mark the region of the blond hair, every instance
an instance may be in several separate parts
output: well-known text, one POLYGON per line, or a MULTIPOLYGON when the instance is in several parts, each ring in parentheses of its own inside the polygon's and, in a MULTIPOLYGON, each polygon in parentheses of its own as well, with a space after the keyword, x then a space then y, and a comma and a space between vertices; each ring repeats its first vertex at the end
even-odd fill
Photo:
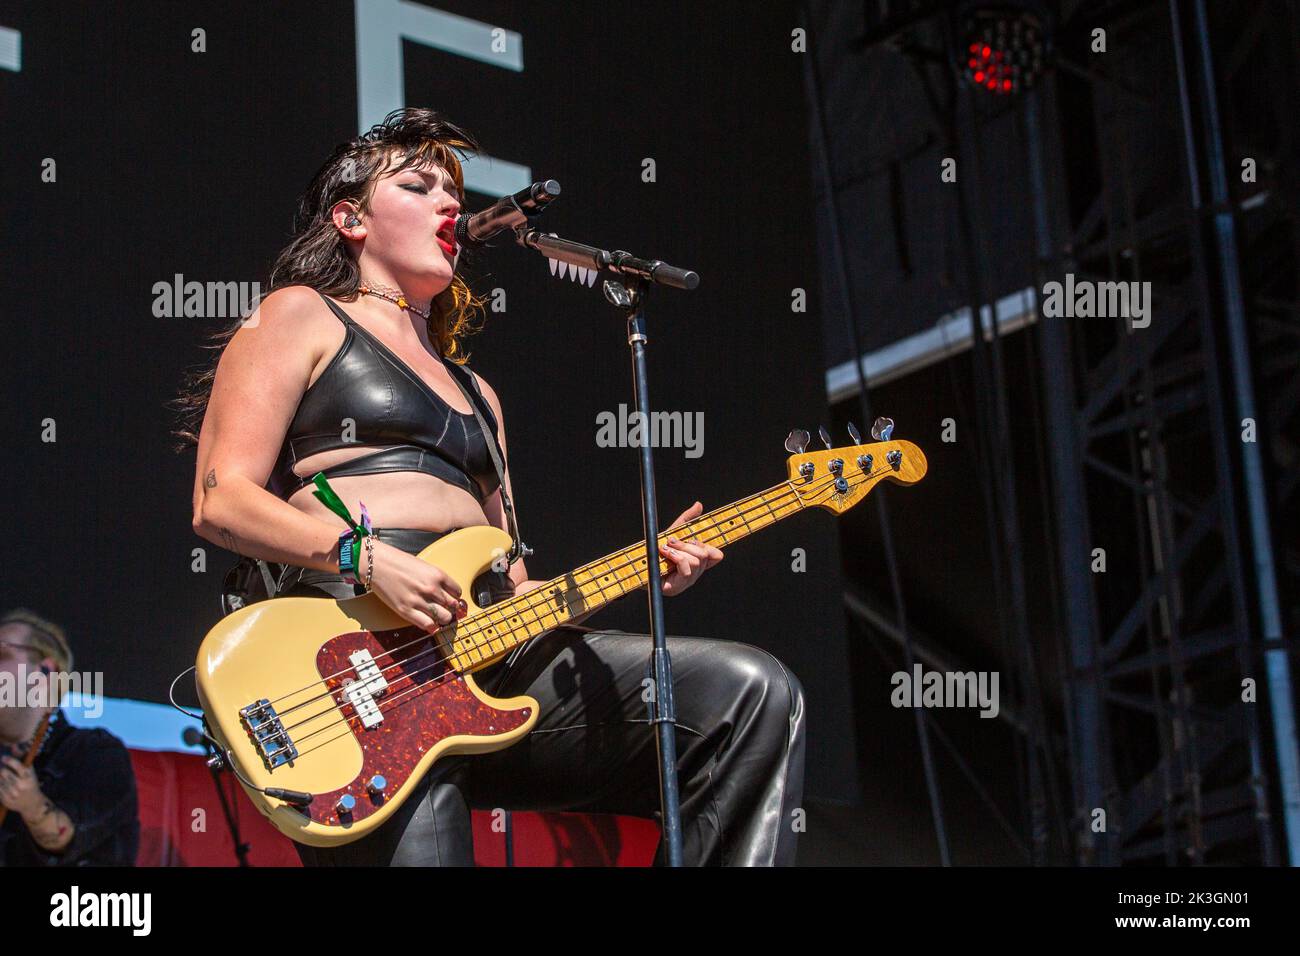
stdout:
POLYGON ((67 672, 71 670, 73 655, 64 630, 56 624, 26 608, 16 608, 4 614, 0 619, 0 626, 17 623, 27 626, 31 632, 30 644, 41 652, 43 657, 52 657, 60 671, 67 672))

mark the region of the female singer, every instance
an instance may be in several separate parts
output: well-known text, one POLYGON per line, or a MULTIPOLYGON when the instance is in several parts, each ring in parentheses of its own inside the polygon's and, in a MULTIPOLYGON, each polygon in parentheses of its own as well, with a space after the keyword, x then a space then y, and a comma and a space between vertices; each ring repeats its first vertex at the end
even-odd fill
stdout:
MULTIPOLYGON (((371 590, 401 617, 431 632, 466 610, 459 586, 449 575, 415 556, 431 542, 457 528, 488 524, 509 530, 499 481, 487 443, 494 439, 508 465, 503 411, 495 389, 465 366, 464 343, 480 303, 457 271, 459 253, 452 228, 463 204, 463 177, 457 155, 479 148, 470 135, 432 110, 408 107, 335 150, 300 199, 293 238, 274 263, 268 294, 251 317, 221 335, 216 366, 194 379, 180 401, 187 425, 178 434, 197 447, 192 526, 201 537, 246 557, 279 564, 274 594, 345 598, 371 590), (311 478, 321 471, 354 516, 363 500, 377 528, 353 564, 343 520, 313 496, 311 478), (476 404, 494 437, 479 428, 476 404)), ((657 751, 642 690, 651 643, 646 635, 563 625, 521 646, 516 654, 477 675, 485 692, 501 696, 532 695, 541 705, 537 726, 523 741, 502 751, 439 761, 395 815, 369 836, 330 850, 295 844, 306 865, 473 865, 469 807, 622 813, 650 818, 658 812, 657 751)), ((803 700, 799 682, 772 654, 737 641, 667 638, 674 671, 684 858, 689 864, 776 865, 793 863, 804 760, 803 700)), ((672 568, 663 578, 664 595, 679 595, 724 555, 699 540, 670 540, 661 552, 672 568)), ((535 589, 522 557, 497 577, 505 595, 535 589)), ((672 526, 690 521, 703 511, 697 501, 672 526)), ((504 491, 513 498, 507 466, 504 491)))

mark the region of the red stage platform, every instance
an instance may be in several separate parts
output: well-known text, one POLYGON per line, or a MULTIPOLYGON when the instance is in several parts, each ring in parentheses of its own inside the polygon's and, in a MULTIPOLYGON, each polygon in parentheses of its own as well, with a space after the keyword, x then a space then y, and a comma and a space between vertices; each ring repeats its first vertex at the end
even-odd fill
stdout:
MULTIPOLYGON (((211 774, 201 756, 169 752, 130 750, 138 786, 141 838, 137 866, 235 866, 237 859, 211 774)), ((513 812, 512 817, 516 866, 648 866, 653 858, 660 832, 653 821, 631 817, 572 813, 513 812)), ((233 799, 242 838, 250 846, 249 863, 255 866, 300 866, 292 842, 278 832, 257 812, 230 775, 221 776, 233 799)), ((502 866, 505 862, 505 834, 493 831, 490 812, 472 811, 476 863, 480 866, 502 866)))

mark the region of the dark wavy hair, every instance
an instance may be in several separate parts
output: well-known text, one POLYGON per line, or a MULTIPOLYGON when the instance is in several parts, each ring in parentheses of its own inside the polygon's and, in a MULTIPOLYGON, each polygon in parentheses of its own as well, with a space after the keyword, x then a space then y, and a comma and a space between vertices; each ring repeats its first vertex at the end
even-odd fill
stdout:
MULTIPOLYGON (((456 151, 463 155, 481 149, 473 136, 431 108, 405 108, 394 111, 364 134, 339 145, 316 174, 298 202, 291 239, 277 257, 271 269, 268 294, 286 286, 304 285, 345 301, 355 301, 360 275, 358 263, 348 254, 346 241, 331 221, 330 211, 339 201, 352 200, 365 212, 378 177, 391 170, 393 174, 414 166, 435 163, 447 170, 464 196, 463 172, 456 151)), ((466 362, 465 340, 479 329, 472 320, 483 311, 483 301, 474 294, 458 269, 450 286, 433 300, 428 321, 429 338, 444 356, 460 365, 466 362)), ((243 324, 243 316, 230 327, 216 332, 204 346, 217 352, 209 366, 189 373, 178 397, 170 403, 180 423, 173 432, 178 452, 196 445, 222 351, 243 324)))

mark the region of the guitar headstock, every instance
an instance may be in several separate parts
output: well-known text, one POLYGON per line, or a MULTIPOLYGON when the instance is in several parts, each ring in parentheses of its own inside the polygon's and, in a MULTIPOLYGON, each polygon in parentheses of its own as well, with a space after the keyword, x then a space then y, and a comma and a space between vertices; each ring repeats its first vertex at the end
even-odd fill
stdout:
POLYGON ((831 449, 829 436, 824 427, 819 429, 820 437, 827 448, 822 451, 806 451, 809 434, 801 429, 793 430, 786 441, 786 449, 794 453, 787 462, 790 484, 806 507, 818 506, 840 515, 862 501, 877 484, 885 480, 909 486, 921 480, 929 468, 924 453, 912 442, 892 439, 893 420, 883 418, 877 420, 871 432, 877 441, 864 444, 852 422, 847 425, 855 444, 831 449))

